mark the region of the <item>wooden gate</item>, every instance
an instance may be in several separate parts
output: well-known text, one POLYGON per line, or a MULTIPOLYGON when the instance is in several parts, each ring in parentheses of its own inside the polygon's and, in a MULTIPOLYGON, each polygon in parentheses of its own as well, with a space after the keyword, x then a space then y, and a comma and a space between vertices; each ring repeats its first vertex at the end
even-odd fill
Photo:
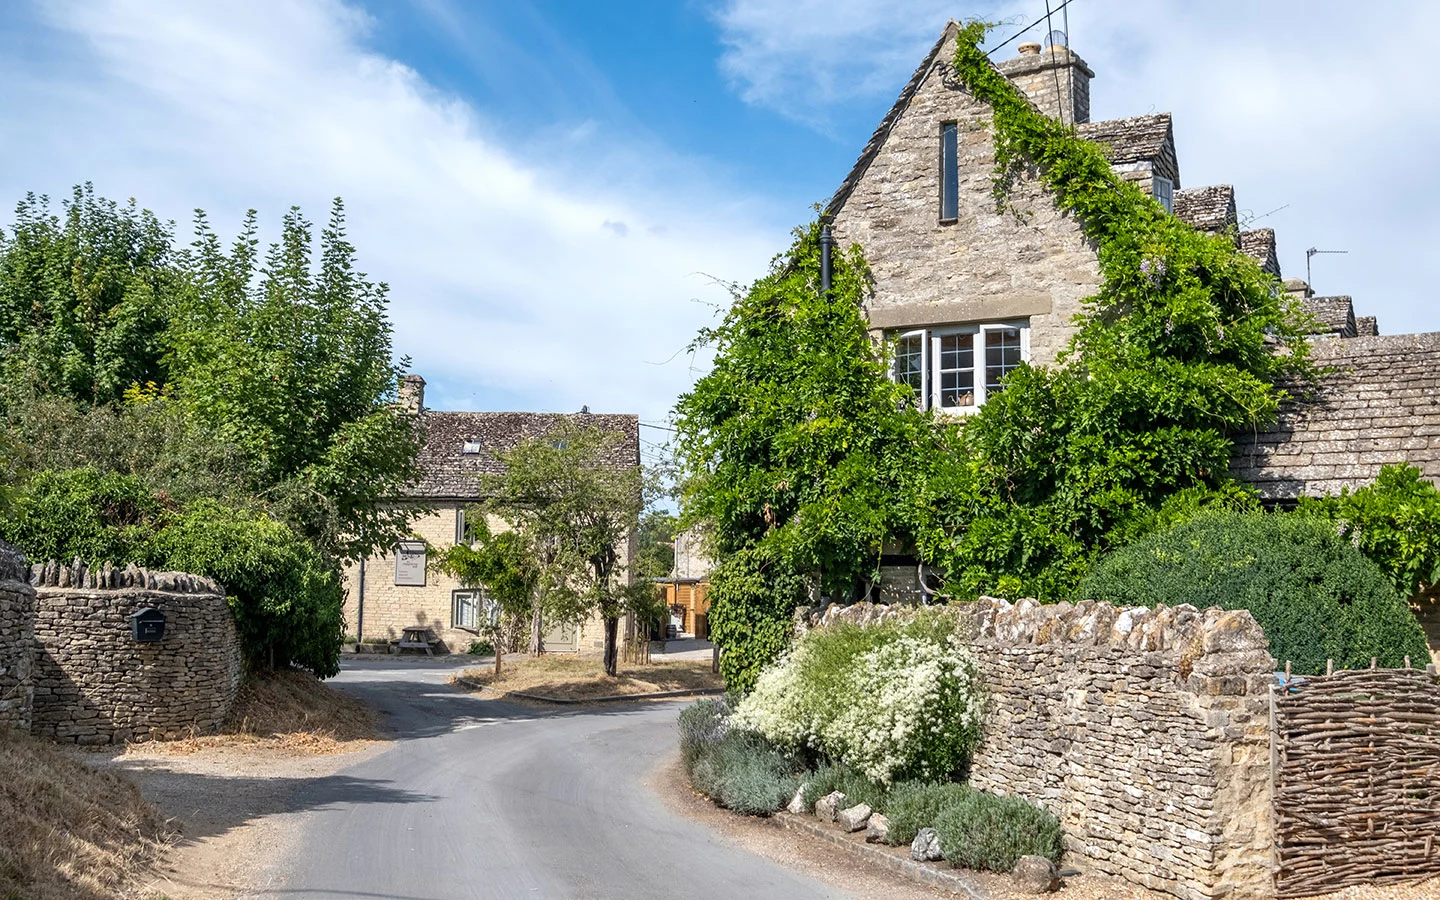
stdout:
POLYGON ((1351 885, 1412 881, 1440 874, 1440 683, 1433 665, 1422 671, 1414 668, 1341 671, 1324 676, 1298 677, 1272 690, 1272 775, 1277 897, 1288 898, 1324 893, 1351 885))

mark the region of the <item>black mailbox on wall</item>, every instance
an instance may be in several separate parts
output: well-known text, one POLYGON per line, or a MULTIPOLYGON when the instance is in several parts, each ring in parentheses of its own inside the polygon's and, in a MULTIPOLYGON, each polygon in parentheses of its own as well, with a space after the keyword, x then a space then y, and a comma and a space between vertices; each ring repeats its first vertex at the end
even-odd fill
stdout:
POLYGON ((130 615, 133 639, 138 642, 160 642, 164 636, 166 620, 164 613, 157 609, 146 607, 130 615))

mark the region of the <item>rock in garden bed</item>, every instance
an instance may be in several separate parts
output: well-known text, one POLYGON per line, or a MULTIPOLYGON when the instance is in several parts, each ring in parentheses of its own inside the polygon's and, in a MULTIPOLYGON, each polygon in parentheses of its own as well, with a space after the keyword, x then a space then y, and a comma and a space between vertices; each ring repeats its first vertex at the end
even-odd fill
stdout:
POLYGON ((814 809, 816 817, 825 822, 835 822, 838 812, 845 806, 846 798, 844 794, 838 791, 834 792, 816 801, 814 809))
POLYGON ((1052 861, 1042 856, 1028 855, 1019 859, 1012 872, 1012 879, 1017 889, 1025 893, 1038 894, 1053 892, 1059 889, 1061 883, 1057 868, 1052 861))
POLYGON ((873 812, 869 805, 863 803, 841 811, 837 815, 836 820, 847 833, 851 833, 863 830, 866 826, 873 812))
POLYGON ((927 827, 919 830, 911 846, 910 854, 912 859, 919 861, 937 861, 944 858, 940 846, 940 837, 935 828, 927 827))
POLYGON ((868 843, 876 843, 885 844, 889 843, 890 821, 884 814, 875 813, 871 815, 867 824, 865 839, 868 843))

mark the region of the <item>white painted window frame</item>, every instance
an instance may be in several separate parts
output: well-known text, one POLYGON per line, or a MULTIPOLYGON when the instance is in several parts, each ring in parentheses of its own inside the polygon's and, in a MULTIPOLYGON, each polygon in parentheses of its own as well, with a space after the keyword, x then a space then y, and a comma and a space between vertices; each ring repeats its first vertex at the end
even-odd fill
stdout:
POLYGON ((1173 181, 1167 177, 1152 174, 1152 195, 1167 212, 1174 213, 1173 204, 1174 188, 1173 181))
MULTIPOLYGON (((959 416, 974 414, 986 401, 985 352, 985 336, 987 332, 1005 329, 1018 329, 1020 334, 1022 362, 1030 362, 1030 326, 1027 319, 937 326, 903 331, 893 334, 895 340, 920 337, 924 348, 922 356, 922 409, 932 409, 941 414, 959 416), (941 386, 939 371, 941 337, 955 334, 971 334, 976 336, 973 360, 975 403, 970 406, 946 407, 940 406, 941 386)), ((898 381, 898 372, 893 362, 890 373, 892 379, 898 381)))

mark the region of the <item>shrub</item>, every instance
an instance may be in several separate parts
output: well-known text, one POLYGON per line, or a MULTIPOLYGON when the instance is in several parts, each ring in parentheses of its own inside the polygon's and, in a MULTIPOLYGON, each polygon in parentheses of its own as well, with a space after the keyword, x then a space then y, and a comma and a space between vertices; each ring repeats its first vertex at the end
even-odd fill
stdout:
POLYGON ((864 803, 877 811, 886 809, 888 794, 886 788, 858 771, 844 764, 828 763, 803 776, 804 788, 803 800, 809 808, 818 800, 836 790, 845 794, 850 805, 864 803))
POLYGON ((1373 484, 1353 491, 1345 489, 1337 496, 1301 499, 1300 510, 1304 513, 1328 519, 1337 524, 1340 534, 1380 567, 1403 597, 1412 597, 1440 581, 1440 489, 1424 478, 1420 469, 1409 465, 1384 466, 1373 484))
POLYGON ((312 671, 317 677, 328 678, 338 673, 338 658, 343 625, 343 592, 336 569, 309 543, 285 525, 260 512, 230 508, 209 499, 193 503, 154 536, 151 564, 214 577, 227 589, 242 643, 251 666, 278 669, 290 664, 312 671))
POLYGON ((25 485, 8 515, 0 519, 0 537, 16 545, 33 560, 80 558, 89 564, 132 562, 158 569, 173 569, 214 578, 226 589, 247 659, 252 666, 280 669, 293 664, 326 678, 337 673, 342 630, 343 594, 337 569, 310 542, 259 510, 234 507, 202 498, 181 509, 162 495, 153 495, 137 477, 82 468, 38 473, 25 485))
POLYGON ((20 548, 33 563, 54 559, 67 563, 76 557, 86 561, 141 562, 146 558, 154 521, 163 508, 139 478, 84 468, 39 472, 18 493, 7 515, 0 519, 0 537, 20 548))
POLYGON ((682 763, 687 773, 693 775, 694 764, 703 755, 713 749, 726 732, 729 707, 724 699, 716 698, 700 699, 682 710, 678 719, 682 763))
POLYGON ((958 771, 979 739, 984 699, 973 659, 964 646, 953 617, 936 610, 905 623, 892 622, 866 628, 844 625, 809 631, 780 662, 761 673, 754 691, 735 709, 734 724, 757 731, 788 751, 808 748, 847 765, 884 786, 903 777, 942 779, 958 771))
POLYGON ((960 783, 904 782, 895 786, 890 792, 884 812, 890 821, 889 842, 894 845, 903 845, 911 843, 920 829, 935 826, 940 814, 944 809, 957 804, 969 796, 971 791, 968 786, 960 783))
POLYGON ((759 734, 738 729, 729 729, 712 745, 701 744, 692 767, 692 786, 725 807, 744 814, 767 816, 779 809, 789 800, 796 788, 797 781, 792 763, 759 734))
POLYGON ((952 866, 1009 873, 1022 856, 1039 855, 1058 863, 1063 849, 1060 822, 1047 811, 1018 798, 999 796, 980 791, 971 791, 939 812, 934 826, 940 836, 942 853, 952 866))
POLYGON ((1288 660, 1299 673, 1323 673, 1328 658, 1341 667, 1367 667, 1373 656, 1386 666, 1400 666, 1406 654, 1419 661, 1428 658, 1424 634, 1409 609, 1377 566, 1336 533, 1331 524, 1305 515, 1221 512, 1207 512, 1104 557, 1079 587, 1075 598, 1149 607, 1161 603, 1250 610, 1268 637, 1271 654, 1280 662, 1288 660))

